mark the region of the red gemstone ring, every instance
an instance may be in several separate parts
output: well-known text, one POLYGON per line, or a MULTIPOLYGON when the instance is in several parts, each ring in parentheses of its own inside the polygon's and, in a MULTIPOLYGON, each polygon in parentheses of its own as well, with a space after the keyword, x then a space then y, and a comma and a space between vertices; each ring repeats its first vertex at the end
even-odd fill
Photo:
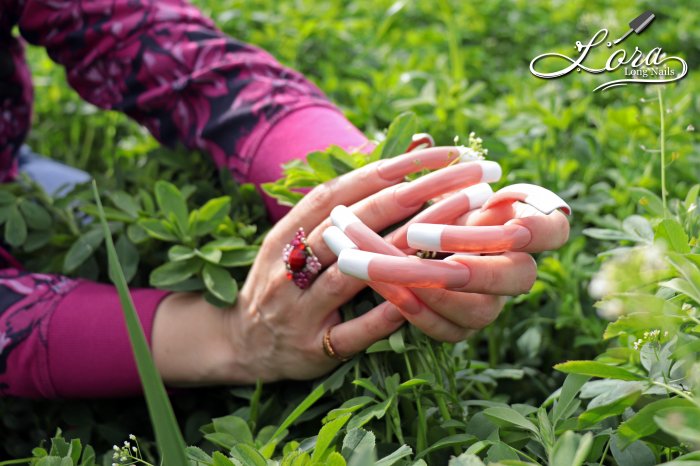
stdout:
POLYGON ((293 281, 295 285, 302 289, 308 288, 321 269, 321 264, 318 259, 313 253, 307 242, 303 228, 299 228, 292 241, 283 248, 283 259, 287 272, 287 278, 293 281))

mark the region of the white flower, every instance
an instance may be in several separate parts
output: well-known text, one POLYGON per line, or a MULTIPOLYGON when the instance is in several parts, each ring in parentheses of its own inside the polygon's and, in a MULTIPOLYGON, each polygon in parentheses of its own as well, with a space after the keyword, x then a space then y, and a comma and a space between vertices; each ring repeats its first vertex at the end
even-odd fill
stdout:
POLYGON ((129 438, 130 440, 134 440, 134 441, 136 440, 136 436, 133 434, 129 434, 129 438))
POLYGON ((689 124, 686 129, 686 131, 691 132, 695 131, 695 127, 691 124, 689 124))
POLYGON ((613 299, 599 303, 598 307, 597 312, 600 317, 608 320, 613 321, 620 317, 624 312, 624 306, 621 300, 617 299, 613 299))
POLYGON ((607 274, 601 271, 601 272, 595 275, 591 281, 589 285, 589 293, 592 297, 600 299, 604 297, 614 291, 612 284, 607 275, 607 274))

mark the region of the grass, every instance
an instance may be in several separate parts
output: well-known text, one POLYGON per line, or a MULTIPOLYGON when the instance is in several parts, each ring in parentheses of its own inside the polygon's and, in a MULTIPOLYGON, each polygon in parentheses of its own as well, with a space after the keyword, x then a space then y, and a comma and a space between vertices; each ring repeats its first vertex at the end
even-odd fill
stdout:
MULTIPOLYGON (((210 449, 220 424, 210 421, 232 413, 247 422, 261 449, 286 428, 286 441, 307 439, 319 433, 322 418, 346 402, 355 418, 376 413, 363 427, 376 435, 379 457, 406 443, 431 464, 445 464, 450 455, 469 451, 488 461, 531 458, 543 464, 584 447, 591 432, 588 456, 597 464, 627 464, 614 433, 623 421, 619 413, 598 420, 591 429, 578 426, 590 400, 571 387, 566 407, 554 393, 569 379, 551 367, 568 360, 592 360, 621 365, 658 384, 641 360, 653 369, 666 363, 647 354, 669 350, 669 340, 651 340, 643 334, 665 323, 649 314, 633 328, 611 327, 598 316, 587 286, 614 248, 644 246, 662 237, 688 247, 674 272, 663 272, 692 284, 697 222, 692 213, 693 187, 700 179, 697 132, 687 130, 698 125, 698 15, 691 2, 638 3, 576 0, 555 5, 545 1, 498 0, 474 3, 443 0, 437 3, 378 1, 281 2, 230 0, 198 3, 229 34, 262 47, 312 78, 346 113, 352 122, 372 136, 385 128, 397 114, 410 109, 417 115, 418 129, 431 132, 441 144, 475 130, 506 173, 503 183, 530 182, 549 187, 570 201, 574 211, 571 241, 558 251, 538 255, 539 277, 531 293, 511 300, 497 321, 468 342, 453 346, 432 345, 408 328, 367 356, 311 405, 301 404, 314 389, 307 384, 277 384, 256 388, 194 390, 172 399, 187 444, 210 449), (529 75, 528 62, 543 51, 571 52, 574 42, 605 26, 619 32, 644 9, 652 9, 658 17, 645 33, 628 39, 645 51, 661 43, 669 54, 681 54, 690 64, 689 76, 678 84, 655 88, 630 86, 592 94, 601 78, 577 73, 548 82, 529 75), (431 382, 400 389, 400 383, 423 379, 431 382), (635 351, 632 343, 642 338, 650 350, 635 351), (534 431, 518 427, 520 416, 535 426, 534 431), (499 443, 486 443, 489 434, 498 435, 499 443), (435 447, 444 438, 456 441, 435 447)), ((28 143, 37 151, 94 172, 104 192, 148 190, 159 176, 178 186, 196 186, 188 207, 197 208, 216 196, 229 195, 238 204, 253 205, 255 201, 218 181, 208 190, 202 181, 216 174, 195 155, 159 150, 154 140, 121 114, 99 111, 79 99, 41 49, 28 51, 36 81, 35 126, 28 143)), ((139 435, 145 458, 156 464, 147 411, 143 400, 113 400, 106 402, 32 402, 1 399, 0 458, 29 456, 31 449, 61 426, 67 438, 79 437, 102 454, 134 433, 139 435)), ((697 305, 693 299, 658 286, 659 280, 623 268, 618 282, 655 283, 644 297, 624 295, 625 310, 657 309, 657 297, 684 319, 698 318, 682 304, 697 305)), ((660 444, 645 437, 630 452, 659 464, 689 450, 664 435, 660 444)), ((130 286, 148 286, 148 273, 162 262, 168 245, 151 242, 152 256, 138 244, 141 260, 130 286)), ((659 400, 626 381, 617 388, 630 397, 614 399, 609 414, 636 397, 625 416, 659 400)), ((690 324, 674 322, 675 350, 693 344, 690 324)), ((253 210, 230 213, 244 224, 264 226, 253 210)), ((106 255, 95 255, 94 277, 107 281, 106 255)), ((695 401, 692 378, 683 387, 665 384, 695 401)), ((234 278, 241 280, 245 274, 233 270, 234 278)), ((643 261, 641 253, 627 262, 643 261)), ((244 241, 254 245, 255 233, 244 241)), ((373 299, 362 295, 358 304, 373 299)))

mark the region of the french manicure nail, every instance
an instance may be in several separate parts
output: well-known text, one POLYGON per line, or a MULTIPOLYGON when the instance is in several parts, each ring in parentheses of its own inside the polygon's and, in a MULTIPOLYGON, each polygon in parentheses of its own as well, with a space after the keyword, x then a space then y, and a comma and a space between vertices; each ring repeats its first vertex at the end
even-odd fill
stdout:
POLYGON ((561 197, 549 190, 537 185, 521 183, 505 187, 497 192, 482 206, 482 210, 486 210, 499 204, 519 201, 531 205, 543 213, 549 214, 558 208, 568 215, 572 215, 572 211, 570 207, 561 197))
POLYGON ((403 257, 389 256, 358 250, 347 249, 341 252, 338 261, 339 268, 342 272, 360 279, 420 288, 462 288, 468 283, 470 274, 468 269, 465 265, 445 261, 420 259, 416 257, 403 257))
POLYGON ((413 248, 433 251, 454 252, 467 252, 490 253, 519 249, 528 245, 532 238, 531 232, 526 228, 516 224, 496 226, 467 226, 441 225, 417 223, 409 226, 407 236, 408 245, 413 248))
POLYGON ((346 236, 341 229, 334 225, 325 229, 322 235, 324 241, 331 251, 337 256, 344 249, 357 249, 357 245, 346 236))

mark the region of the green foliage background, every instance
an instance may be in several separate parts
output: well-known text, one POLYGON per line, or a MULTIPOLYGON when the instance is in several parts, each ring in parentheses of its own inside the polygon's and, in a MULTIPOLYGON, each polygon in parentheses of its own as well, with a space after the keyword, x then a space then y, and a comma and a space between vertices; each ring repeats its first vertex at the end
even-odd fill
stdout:
MULTIPOLYGON (((562 385, 564 377, 551 367, 568 359, 592 359, 608 347, 602 336, 607 323, 597 316, 586 288, 598 265, 597 255, 610 249, 612 237, 592 238, 581 234, 586 227, 621 229, 621 221, 634 213, 648 213, 649 197, 634 187, 660 193, 658 143, 660 122, 655 88, 630 86, 592 94, 602 77, 575 73, 557 80, 539 80, 527 70, 532 57, 551 50, 574 55, 574 40, 583 40, 604 26, 615 33, 626 30, 627 22, 648 8, 658 16, 644 34, 627 39, 645 51, 660 45, 670 54, 682 55, 690 66, 689 75, 680 84, 665 86, 668 196, 683 199, 700 177, 697 133, 686 128, 700 125, 697 65, 700 54, 700 14, 694 2, 677 0, 663 2, 504 0, 469 2, 450 0, 423 1, 301 0, 287 2, 218 0, 196 2, 228 34, 268 50, 286 64, 304 72, 342 108, 353 123, 374 137, 398 114, 409 109, 418 115, 418 128, 430 132, 442 144, 475 130, 506 175, 501 183, 528 182, 544 185, 571 201, 574 212, 571 241, 559 251, 539 255, 539 279, 530 294, 511 300, 498 321, 461 348, 473 361, 459 368, 469 380, 461 396, 470 401, 468 419, 476 424, 487 423, 481 411, 492 403, 527 404, 537 407, 562 385)), ((194 187, 188 201, 191 209, 218 195, 229 195, 246 208, 233 214, 242 225, 227 225, 239 234, 244 225, 266 226, 251 192, 220 181, 211 189, 205 180, 220 178, 200 154, 164 150, 145 132, 122 115, 98 110, 83 101, 66 85, 62 70, 51 63, 42 50, 32 48, 29 54, 36 85, 35 126, 28 142, 35 151, 93 172, 103 189, 150 190, 157 179, 194 187)), ((144 405, 137 399, 93 402, 29 402, 0 399, 0 452, 9 457, 23 456, 61 425, 66 436, 79 436, 103 453, 132 432, 151 439, 144 405)), ((261 397, 256 425, 277 424, 309 393, 309 384, 276 384, 257 392, 250 388, 198 390, 172 398, 188 444, 201 444, 200 426, 231 412, 250 418, 250 398, 261 397)), ((317 434, 323 414, 338 405, 337 398, 323 398, 293 426, 293 439, 317 434)), ((85 274, 107 279, 101 259, 85 274)), ((519 449, 528 442, 514 434, 505 443, 519 449)), ((389 432, 389 421, 377 420, 367 426, 389 432)), ((433 457, 435 465, 446 461, 450 448, 433 457)), ((147 273, 159 263, 141 263, 147 273)), ((138 275, 132 285, 148 285, 138 275)), ((441 433, 457 427, 448 424, 441 433)))

